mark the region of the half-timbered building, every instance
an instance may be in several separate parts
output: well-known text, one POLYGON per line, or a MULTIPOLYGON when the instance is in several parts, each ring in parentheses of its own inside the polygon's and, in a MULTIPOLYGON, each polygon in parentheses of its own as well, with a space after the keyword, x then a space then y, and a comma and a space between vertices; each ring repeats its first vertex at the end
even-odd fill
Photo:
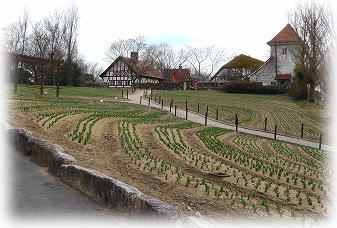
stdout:
POLYGON ((139 84, 158 83, 163 80, 163 76, 161 72, 154 67, 151 63, 143 61, 138 60, 138 52, 131 52, 131 58, 120 56, 103 72, 100 76, 105 84, 109 87, 130 87, 135 84, 139 84))

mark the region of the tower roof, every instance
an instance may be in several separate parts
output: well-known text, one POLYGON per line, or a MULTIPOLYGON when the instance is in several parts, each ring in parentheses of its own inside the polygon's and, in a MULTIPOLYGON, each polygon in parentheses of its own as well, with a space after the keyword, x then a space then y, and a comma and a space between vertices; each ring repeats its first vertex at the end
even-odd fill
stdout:
POLYGON ((301 41, 300 37, 298 35, 295 30, 294 30, 290 24, 287 24, 273 39, 266 43, 271 46, 271 45, 287 43, 296 43, 301 41))

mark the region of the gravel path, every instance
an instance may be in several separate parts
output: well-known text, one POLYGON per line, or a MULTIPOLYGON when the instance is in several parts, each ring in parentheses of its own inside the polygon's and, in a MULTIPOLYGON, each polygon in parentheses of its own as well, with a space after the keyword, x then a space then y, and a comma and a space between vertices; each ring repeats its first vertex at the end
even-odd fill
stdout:
MULTIPOLYGON (((303 139, 297 137, 293 137, 282 135, 277 135, 275 139, 282 141, 299 145, 312 147, 317 149, 320 143, 309 140, 303 139)), ((129 99, 125 102, 128 102, 136 104, 140 104, 140 100, 142 95, 142 102, 141 100, 142 105, 148 106, 149 102, 148 98, 143 98, 145 91, 136 91, 135 93, 129 94, 129 99)), ((272 133, 261 131, 245 128, 239 126, 238 131, 267 138, 274 139, 274 133, 272 133)), ((235 126, 215 120, 216 119, 207 118, 207 125, 209 126, 218 127, 233 130, 235 130, 235 126)), ((188 111, 187 115, 187 119, 194 122, 205 124, 205 116, 191 111, 188 111)), ((177 117, 186 118, 186 110, 177 108, 176 113, 177 117)), ((333 151, 331 146, 326 144, 322 144, 321 149, 329 151, 333 151)), ((161 105, 152 101, 151 101, 149 106, 161 109, 161 105)), ((163 109, 169 112, 169 107, 164 104, 163 109)), ((176 112, 173 106, 171 112, 173 114, 176 112)), ((148 95, 150 94, 148 89, 148 95)))

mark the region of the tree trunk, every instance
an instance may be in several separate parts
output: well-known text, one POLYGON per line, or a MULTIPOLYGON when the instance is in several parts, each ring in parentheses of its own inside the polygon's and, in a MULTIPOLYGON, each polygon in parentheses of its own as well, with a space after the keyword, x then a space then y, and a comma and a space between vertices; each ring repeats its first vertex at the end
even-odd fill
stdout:
POLYGON ((59 97, 59 86, 60 72, 60 65, 58 64, 56 68, 56 97, 59 97))
POLYGON ((314 100, 314 85, 310 83, 310 87, 308 87, 307 101, 310 102, 314 102, 315 98, 314 100))

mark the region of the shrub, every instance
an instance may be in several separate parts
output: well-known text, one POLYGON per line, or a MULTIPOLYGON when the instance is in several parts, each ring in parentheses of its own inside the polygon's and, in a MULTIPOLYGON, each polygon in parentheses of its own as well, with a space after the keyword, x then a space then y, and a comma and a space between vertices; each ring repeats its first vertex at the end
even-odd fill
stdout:
POLYGON ((301 68, 298 64, 295 69, 295 77, 294 82, 291 86, 288 91, 288 95, 294 99, 297 100, 307 99, 307 91, 306 84, 307 84, 304 80, 304 76, 302 72, 301 68))
POLYGON ((225 92, 232 93, 237 93, 256 94, 281 94, 286 92, 286 88, 278 86, 271 85, 273 86, 264 86, 258 83, 254 83, 246 81, 232 81, 231 83, 227 84, 224 88, 225 92))

